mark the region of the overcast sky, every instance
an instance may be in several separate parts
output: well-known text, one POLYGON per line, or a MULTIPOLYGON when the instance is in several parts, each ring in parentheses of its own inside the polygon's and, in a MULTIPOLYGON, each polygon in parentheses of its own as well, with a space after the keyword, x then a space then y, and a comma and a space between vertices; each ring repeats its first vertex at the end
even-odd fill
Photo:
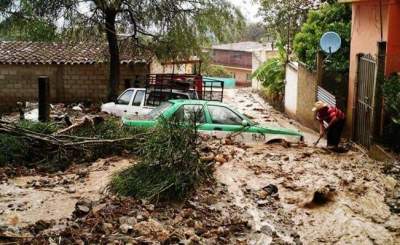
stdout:
POLYGON ((235 5, 240 9, 247 20, 253 22, 257 22, 262 20, 257 14, 259 6, 258 4, 254 3, 256 1, 252 0, 229 0, 231 3, 235 5))

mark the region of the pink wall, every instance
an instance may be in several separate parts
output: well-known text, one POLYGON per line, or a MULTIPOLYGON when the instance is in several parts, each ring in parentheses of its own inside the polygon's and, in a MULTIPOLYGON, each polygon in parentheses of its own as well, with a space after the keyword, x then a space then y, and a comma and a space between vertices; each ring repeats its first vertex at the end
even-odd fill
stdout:
POLYGON ((400 72, 400 1, 397 1, 397 4, 394 4, 394 0, 388 7, 389 16, 388 27, 389 31, 388 36, 387 50, 386 69, 386 75, 390 75, 394 72, 400 72))
POLYGON ((352 23, 351 48, 349 78, 349 87, 347 111, 347 121, 346 119, 347 128, 346 132, 350 134, 352 130, 353 108, 355 100, 355 85, 357 73, 357 54, 361 53, 370 54, 376 57, 378 49, 377 43, 380 41, 388 41, 388 8, 389 4, 388 1, 383 0, 382 16, 383 36, 381 40, 381 33, 379 0, 371 0, 369 1, 353 2, 352 7, 352 23))

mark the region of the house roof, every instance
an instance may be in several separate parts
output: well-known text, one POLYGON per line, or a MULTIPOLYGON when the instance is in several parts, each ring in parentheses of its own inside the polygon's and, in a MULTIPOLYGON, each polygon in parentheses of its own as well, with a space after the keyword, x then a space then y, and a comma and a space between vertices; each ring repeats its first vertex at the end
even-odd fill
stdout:
MULTIPOLYGON (((87 42, 70 43, 62 42, 57 43, 53 42, 45 43, 47 42, 34 42, 12 41, 0 41, 0 64, 79 64, 88 64, 107 63, 109 58, 107 46, 106 44, 102 44, 87 42)), ((142 60, 137 59, 133 53, 131 48, 121 47, 120 52, 120 63, 125 64, 140 62, 145 62, 142 60)))
POLYGON ((212 49, 217 50, 225 50, 238 51, 251 52, 261 50, 273 50, 272 47, 271 43, 265 43, 253 42, 249 41, 247 42, 243 42, 224 44, 218 45, 214 45, 213 44, 212 49))
POLYGON ((372 0, 338 0, 339 3, 352 3, 367 2, 372 0))

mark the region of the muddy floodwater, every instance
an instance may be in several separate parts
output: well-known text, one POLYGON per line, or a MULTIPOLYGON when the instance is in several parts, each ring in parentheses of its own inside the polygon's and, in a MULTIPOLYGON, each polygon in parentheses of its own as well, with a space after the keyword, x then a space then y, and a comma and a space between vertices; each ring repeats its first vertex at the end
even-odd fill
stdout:
MULTIPOLYGON (((384 173, 385 163, 372 160, 354 146, 347 153, 335 154, 321 147, 327 142, 322 140, 317 148, 311 144, 319 137, 316 133, 287 118, 264 103, 260 97, 246 89, 226 91, 224 102, 230 104, 259 123, 271 126, 298 129, 304 133, 306 145, 292 146, 281 144, 235 144, 223 142, 218 146, 227 160, 216 164, 214 175, 218 186, 223 186, 224 190, 212 204, 203 204, 212 210, 224 213, 224 210, 241 210, 236 213, 249 223, 249 229, 241 237, 242 244, 383 244, 400 244, 400 216, 392 212, 385 199, 398 190, 398 180, 384 173)), ((112 174, 133 164, 133 159, 116 158, 101 159, 90 165, 74 167, 66 172, 43 177, 31 176, 12 179, 0 185, 0 223, 7 226, 22 227, 34 223, 39 220, 55 220, 70 217, 79 198, 97 200, 103 197, 108 183, 112 174)), ((220 192, 219 188, 210 186, 220 192)))
POLYGON ((0 221, 0 225, 10 225, 18 227, 22 227, 36 222, 40 220, 56 220, 70 217, 75 207, 76 202, 82 197, 97 200, 101 197, 113 173, 126 167, 132 164, 130 160, 118 158, 111 158, 109 159, 100 159, 87 168, 80 167, 77 169, 72 169, 70 174, 65 174, 61 173, 48 176, 29 176, 12 179, 7 182, 0 185, 0 221))

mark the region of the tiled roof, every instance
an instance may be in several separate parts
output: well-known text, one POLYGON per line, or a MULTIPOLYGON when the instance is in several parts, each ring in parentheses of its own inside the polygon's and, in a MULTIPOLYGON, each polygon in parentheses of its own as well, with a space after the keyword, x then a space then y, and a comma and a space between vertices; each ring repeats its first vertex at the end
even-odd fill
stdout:
MULTIPOLYGON (((64 42, 57 43, 33 42, 11 41, 0 41, 0 64, 89 64, 104 63, 108 62, 108 48, 107 44, 102 44, 86 42, 72 43, 62 43, 64 42)), ((143 61, 135 58, 134 52, 130 52, 131 48, 125 47, 120 47, 120 61, 124 64, 133 63, 143 61)))
POLYGON ((265 43, 253 42, 250 41, 246 42, 242 42, 225 44, 215 45, 212 46, 212 49, 219 50, 223 50, 240 51, 251 52, 259 50, 272 50, 272 46, 271 43, 265 43))

